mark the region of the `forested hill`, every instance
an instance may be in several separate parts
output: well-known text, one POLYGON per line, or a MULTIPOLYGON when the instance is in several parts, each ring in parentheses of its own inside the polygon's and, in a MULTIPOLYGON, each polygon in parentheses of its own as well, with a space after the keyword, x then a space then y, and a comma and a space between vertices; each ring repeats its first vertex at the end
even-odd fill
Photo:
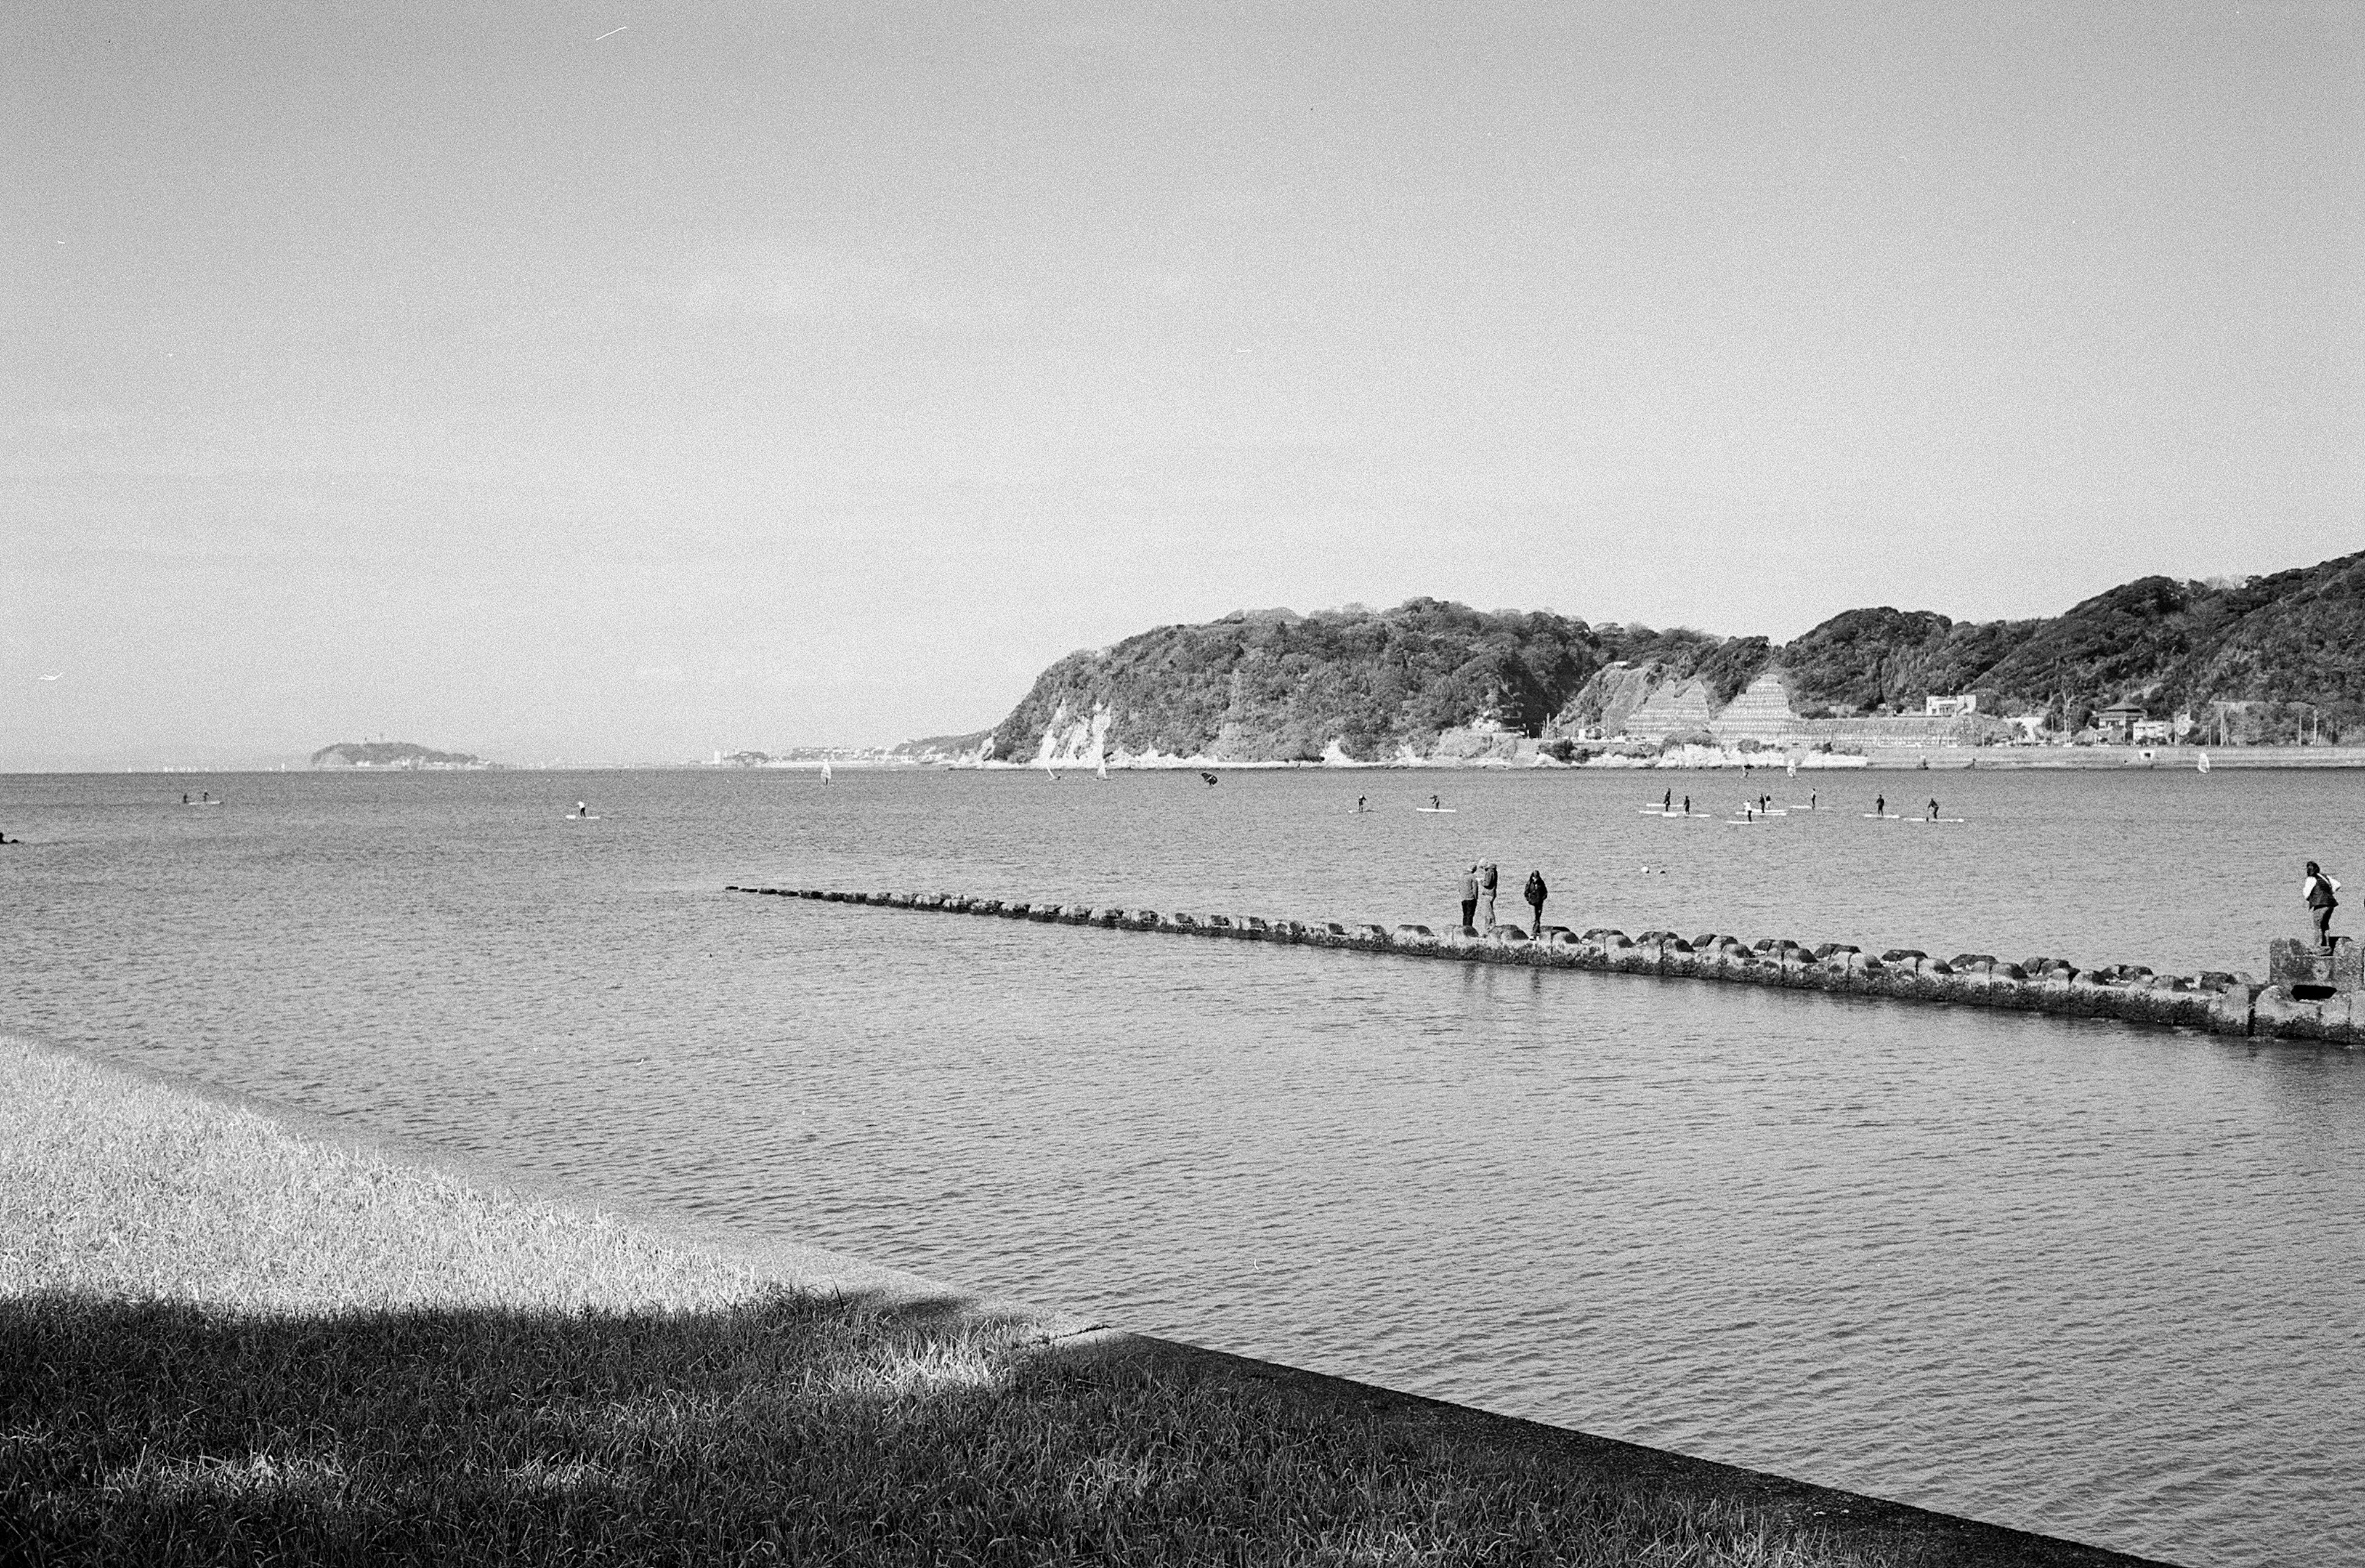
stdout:
POLYGON ((495 767, 472 755, 434 750, 411 742, 340 742, 321 748, 311 755, 309 761, 313 767, 476 768, 495 767))
POLYGON ((1086 721, 1104 705, 1109 749, 1256 760, 1319 758, 1333 741, 1357 759, 1392 756, 1405 745, 1423 753, 1443 730, 1492 722, 1518 733, 1539 734, 1596 671, 1614 658, 1652 657, 1690 664, 1714 652, 1720 641, 1704 633, 1597 627, 1546 612, 1481 612, 1461 605, 1420 598, 1384 612, 1351 610, 1300 615, 1285 610, 1235 613, 1208 624, 1163 626, 1098 652, 1079 652, 1052 665, 992 736, 992 756, 1029 758, 1048 728, 1086 721))
POLYGON ((992 756, 1026 759, 1055 727, 1067 735, 1101 715, 1094 749, 1250 760, 1317 759, 1334 743, 1358 760, 1428 753, 1441 733, 1473 727, 1534 735, 1575 730, 1598 710, 1603 677, 1650 689, 1696 679, 1717 706, 1769 669, 1777 673, 1800 713, 1920 711, 1925 695, 1979 690, 2007 712, 2042 712, 2074 729, 2099 707, 2133 700, 2158 717, 2218 700, 2311 705, 2326 734, 2365 731, 2365 552, 2307 567, 2231 584, 2143 577, 2079 603, 2057 618, 1964 623, 1937 613, 1879 608, 1845 611, 1780 646, 1764 638, 1583 622, 1546 612, 1487 611, 1422 598, 1388 610, 1240 611, 1206 624, 1166 626, 1054 663, 992 735, 992 756))

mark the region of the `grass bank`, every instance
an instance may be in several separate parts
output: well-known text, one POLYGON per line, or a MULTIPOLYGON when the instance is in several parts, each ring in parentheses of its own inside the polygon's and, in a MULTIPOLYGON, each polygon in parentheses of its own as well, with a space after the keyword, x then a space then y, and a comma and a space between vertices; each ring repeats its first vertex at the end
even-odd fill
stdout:
POLYGON ((608 1216, 484 1193, 450 1177, 300 1136, 256 1114, 0 1040, 0 1559, 38 1562, 1541 1563, 1838 1568, 1955 1563, 2104 1564, 2109 1554, 1133 1336, 1060 1336, 1037 1316, 890 1289, 812 1289, 725 1252, 674 1243, 608 1216))

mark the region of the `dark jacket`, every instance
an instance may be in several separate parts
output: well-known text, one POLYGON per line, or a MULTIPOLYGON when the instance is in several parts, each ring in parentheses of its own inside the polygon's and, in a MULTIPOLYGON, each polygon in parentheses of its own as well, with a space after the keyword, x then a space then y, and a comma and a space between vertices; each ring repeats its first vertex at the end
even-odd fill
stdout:
POLYGON ((1524 891, 1525 901, 1530 904, 1540 906, 1546 901, 1548 894, 1548 886, 1539 871, 1532 871, 1526 883, 1524 891))

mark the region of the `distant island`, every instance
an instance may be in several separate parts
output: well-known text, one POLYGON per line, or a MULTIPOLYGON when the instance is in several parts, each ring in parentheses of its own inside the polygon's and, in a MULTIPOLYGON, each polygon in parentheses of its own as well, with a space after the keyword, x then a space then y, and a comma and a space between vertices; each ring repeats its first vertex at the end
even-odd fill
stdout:
POLYGON ((1539 762, 1633 761, 1684 747, 1847 756, 1891 746, 2199 744, 2236 746, 2365 739, 2365 552, 2270 576, 2201 582, 2146 577, 2084 600, 2057 617, 1976 623, 1886 607, 1846 610, 1780 646, 1763 637, 1585 622, 1546 612, 1491 612, 1420 598, 1389 610, 1237 611, 1210 623, 1165 626, 1053 663, 1008 717, 982 736, 936 736, 895 749, 912 759, 1031 763, 1539 762))
POLYGON ((468 754, 439 751, 412 743, 378 741, 332 744, 311 754, 308 764, 316 768, 444 769, 485 769, 502 766, 468 754))

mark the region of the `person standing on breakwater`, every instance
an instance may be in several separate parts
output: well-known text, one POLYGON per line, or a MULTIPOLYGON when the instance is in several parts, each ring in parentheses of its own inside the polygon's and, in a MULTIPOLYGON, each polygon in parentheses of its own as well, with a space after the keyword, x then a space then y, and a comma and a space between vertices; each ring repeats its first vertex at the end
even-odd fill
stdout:
POLYGON ((2301 890, 2315 927, 2318 950, 2329 952, 2332 945, 2328 926, 2334 912, 2338 906, 2336 892, 2340 884, 2325 874, 2316 862, 2307 861, 2301 890))
POLYGON ((1479 894, 1479 868, 1474 863, 1468 868, 1462 880, 1461 925, 1467 928, 1474 924, 1479 894))
POLYGON ((1548 895, 1548 887, 1539 869, 1532 869, 1524 888, 1524 897, 1531 909, 1533 917, 1531 930, 1532 936, 1540 942, 1543 934, 1543 910, 1548 895))
POLYGON ((1496 863, 1488 862, 1482 865, 1479 877, 1479 889, 1482 906, 1477 928, 1483 932, 1493 927, 1496 916, 1496 902, 1498 881, 1496 863))

